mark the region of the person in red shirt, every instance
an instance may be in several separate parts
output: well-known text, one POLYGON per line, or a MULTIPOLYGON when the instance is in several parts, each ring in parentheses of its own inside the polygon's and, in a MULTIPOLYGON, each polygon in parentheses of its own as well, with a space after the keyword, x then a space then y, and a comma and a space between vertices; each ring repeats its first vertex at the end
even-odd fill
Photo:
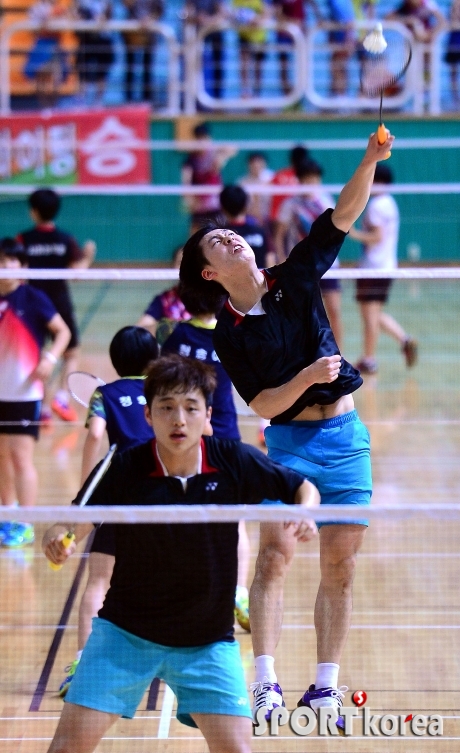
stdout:
MULTIPOLYGON (((310 156, 309 151, 306 147, 300 145, 293 148, 290 153, 290 166, 281 169, 276 172, 271 181, 271 185, 298 185, 298 180, 295 173, 295 167, 310 156)), ((272 231, 274 231, 279 209, 284 200, 291 194, 285 195, 276 194, 272 198, 270 213, 270 219, 272 227, 272 231)))

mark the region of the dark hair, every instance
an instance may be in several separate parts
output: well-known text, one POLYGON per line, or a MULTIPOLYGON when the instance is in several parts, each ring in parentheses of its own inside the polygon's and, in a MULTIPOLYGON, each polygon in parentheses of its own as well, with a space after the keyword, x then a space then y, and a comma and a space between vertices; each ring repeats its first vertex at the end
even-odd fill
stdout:
POLYGON ((296 177, 300 180, 305 177, 312 175, 321 177, 323 174, 323 170, 321 166, 315 160, 306 158, 308 159, 301 161, 295 165, 295 173, 296 177))
POLYGON ((290 151, 290 163, 293 168, 299 163, 305 159, 309 158, 309 151, 305 146, 299 145, 295 147, 290 151))
POLYGON ((54 190, 46 188, 35 190, 29 197, 29 206, 38 213, 39 217, 44 221, 52 221, 58 213, 61 205, 61 200, 58 194, 54 190))
POLYGON ((156 339, 149 331, 144 328, 135 326, 126 326, 117 332, 110 343, 109 352, 112 363, 120 377, 135 376, 140 376, 145 372, 151 362, 158 358, 158 347, 156 339))
POLYGON ((27 255, 25 249, 22 244, 17 241, 11 237, 5 237, 0 240, 0 256, 6 256, 10 257, 17 258, 21 265, 24 266, 27 262, 27 255))
POLYGON ((179 276, 181 283, 183 283, 183 290, 189 290, 208 302, 209 310, 215 310, 223 297, 228 297, 227 292, 222 285, 214 280, 204 280, 201 273, 208 262, 202 249, 200 244, 204 236, 217 229, 215 225, 209 224, 196 231, 186 242, 183 249, 183 255, 180 267, 179 276))
POLYGON ((197 137, 210 135, 210 131, 209 126, 205 123, 201 123, 197 125, 196 125, 193 130, 193 134, 197 137))
POLYGON ((213 367, 201 361, 191 358, 186 358, 176 354, 168 354, 155 361, 148 370, 144 386, 144 394, 149 408, 155 396, 163 396, 173 390, 183 394, 193 390, 201 391, 207 408, 212 404, 212 398, 217 382, 216 376, 213 367))
POLYGON ((250 162, 256 159, 263 159, 266 163, 267 159, 266 156, 263 152, 259 151, 255 151, 248 154, 247 161, 250 162))
POLYGON ((228 185, 220 192, 220 201, 222 209, 231 217, 236 217, 246 210, 249 198, 247 192, 240 185, 228 185))
POLYGON ((374 183, 389 184, 393 183, 393 174, 391 170, 388 166, 383 164, 377 163, 374 176, 374 183))
POLYGON ((194 290, 180 282, 178 289, 179 296, 187 311, 193 316, 198 316, 201 314, 211 314, 217 316, 220 312, 224 304, 227 297, 225 292, 218 298, 210 300, 200 291, 194 290))

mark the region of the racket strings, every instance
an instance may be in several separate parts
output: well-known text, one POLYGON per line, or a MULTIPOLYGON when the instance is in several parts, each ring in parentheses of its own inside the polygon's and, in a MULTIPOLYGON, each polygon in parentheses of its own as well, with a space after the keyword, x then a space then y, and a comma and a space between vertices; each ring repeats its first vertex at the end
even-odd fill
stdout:
POLYGON ((382 54, 374 54, 366 52, 362 65, 361 88, 364 94, 371 97, 379 96, 394 87, 402 77, 406 71, 410 62, 412 54, 411 47, 407 40, 404 40, 404 44, 393 45, 389 43, 387 48, 382 54))
POLYGON ((100 378, 87 372, 79 371, 70 373, 67 380, 67 386, 72 397, 80 404, 87 408, 95 391, 106 383, 100 378))

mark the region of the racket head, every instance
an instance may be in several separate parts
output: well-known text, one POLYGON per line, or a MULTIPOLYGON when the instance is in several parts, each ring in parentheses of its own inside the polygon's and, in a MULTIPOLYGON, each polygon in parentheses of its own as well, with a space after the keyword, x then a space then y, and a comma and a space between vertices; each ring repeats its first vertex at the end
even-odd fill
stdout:
POLYGON ((88 372, 82 371, 74 371, 69 374, 67 380, 67 384, 70 394, 75 401, 87 408, 88 408, 92 396, 97 388, 106 384, 102 379, 88 372))
POLYGON ((394 30, 390 30, 384 35, 388 45, 382 53, 370 53, 362 46, 361 53, 361 90, 367 97, 377 97, 390 92, 392 87, 400 80, 406 71, 412 59, 412 48, 408 38, 394 30))

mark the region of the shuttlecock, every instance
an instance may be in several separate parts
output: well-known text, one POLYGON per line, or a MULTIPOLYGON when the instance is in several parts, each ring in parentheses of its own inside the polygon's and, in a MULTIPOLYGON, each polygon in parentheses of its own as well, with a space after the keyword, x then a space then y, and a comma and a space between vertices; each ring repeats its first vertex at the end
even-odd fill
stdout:
POLYGON ((363 47, 369 52, 373 54, 379 54, 383 53, 387 46, 387 43, 383 35, 382 24, 378 23, 375 28, 367 35, 363 41, 363 47))

